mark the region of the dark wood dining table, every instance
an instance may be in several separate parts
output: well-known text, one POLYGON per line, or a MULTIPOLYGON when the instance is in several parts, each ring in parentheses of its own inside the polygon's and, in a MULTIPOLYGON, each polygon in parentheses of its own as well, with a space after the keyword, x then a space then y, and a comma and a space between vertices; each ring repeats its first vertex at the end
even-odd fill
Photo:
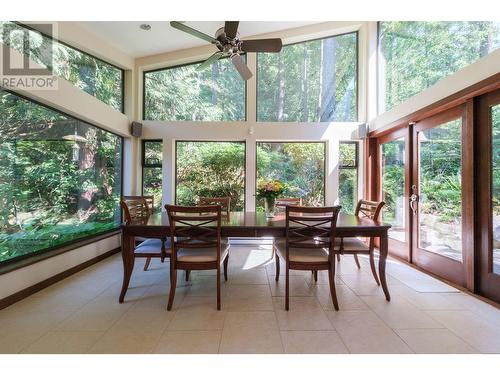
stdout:
MULTIPOLYGON (((170 235, 170 229, 168 217, 166 212, 153 214, 146 220, 122 225, 122 245, 121 250, 124 268, 124 272, 122 288, 119 298, 119 303, 123 302, 127 290, 134 266, 134 259, 135 237, 156 238, 163 239, 170 235)), ((266 218, 264 212, 231 212, 228 219, 223 217, 220 234, 224 237, 248 237, 252 238, 259 237, 285 237, 285 214, 279 214, 272 218, 266 218)), ((388 252, 388 231, 391 226, 383 223, 341 212, 338 217, 335 237, 374 237, 379 238, 379 277, 387 301, 391 301, 387 285, 385 271, 388 252)))

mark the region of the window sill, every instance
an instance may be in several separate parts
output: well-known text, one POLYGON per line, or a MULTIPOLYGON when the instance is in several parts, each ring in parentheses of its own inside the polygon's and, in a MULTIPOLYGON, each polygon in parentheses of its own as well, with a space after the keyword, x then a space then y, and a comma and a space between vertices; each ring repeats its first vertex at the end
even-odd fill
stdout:
POLYGON ((17 260, 7 261, 5 265, 0 265, 0 275, 2 275, 16 270, 62 254, 79 248, 92 243, 114 236, 121 233, 121 229, 115 229, 104 233, 78 240, 75 242, 55 248, 42 251, 29 256, 29 257, 17 260))

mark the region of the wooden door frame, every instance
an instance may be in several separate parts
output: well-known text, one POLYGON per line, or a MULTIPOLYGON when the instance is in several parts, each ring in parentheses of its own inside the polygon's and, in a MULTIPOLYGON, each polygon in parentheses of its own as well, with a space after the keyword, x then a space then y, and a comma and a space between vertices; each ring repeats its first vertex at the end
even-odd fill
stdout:
POLYGON ((467 277, 473 269, 474 249, 474 195, 473 140, 472 103, 467 103, 447 110, 418 122, 413 128, 413 149, 412 184, 419 185, 419 160, 418 137, 417 133, 440 125, 458 118, 461 118, 461 167, 462 209, 462 263, 442 255, 418 247, 418 223, 419 209, 413 216, 412 261, 418 266, 432 273, 440 276, 454 283, 468 288, 473 287, 467 277))
POLYGON ((477 133, 482 135, 476 138, 476 159, 477 163, 476 186, 476 196, 477 218, 476 227, 477 239, 476 276, 475 280, 476 284, 475 291, 493 300, 500 301, 500 275, 496 274, 492 272, 492 239, 493 235, 492 214, 492 205, 491 201, 492 191, 492 140, 490 108, 495 105, 500 104, 500 90, 478 97, 475 102, 476 108, 476 113, 475 117, 477 133))
POLYGON ((411 146, 411 124, 407 127, 398 129, 392 132, 376 138, 376 161, 375 166, 377 173, 375 182, 376 187, 371 198, 373 200, 382 200, 382 174, 381 167, 382 155, 380 151, 381 145, 399 139, 403 138, 405 146, 405 175, 404 196, 403 194, 405 209, 405 236, 406 242, 403 242, 389 238, 389 254, 410 263, 412 262, 411 243, 412 234, 411 231, 411 221, 412 219, 408 205, 411 185, 411 171, 410 169, 412 157, 411 146))

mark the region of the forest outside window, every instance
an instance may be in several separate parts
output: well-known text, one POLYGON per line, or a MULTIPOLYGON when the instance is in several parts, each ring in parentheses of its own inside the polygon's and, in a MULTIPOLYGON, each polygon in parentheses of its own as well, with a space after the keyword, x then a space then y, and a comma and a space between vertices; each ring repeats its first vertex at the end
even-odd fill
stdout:
MULTIPOLYGON (((284 185, 284 191, 281 197, 286 198, 302 198, 302 205, 311 206, 320 206, 324 205, 325 197, 325 142, 257 142, 257 148, 256 161, 257 169, 256 173, 257 181, 257 186, 262 182, 266 182, 272 180, 280 180, 284 185)), ((257 211, 264 211, 264 205, 263 198, 256 201, 256 207, 257 211)))
POLYGON ((357 121, 357 92, 358 88, 357 79, 357 32, 346 34, 284 46, 280 53, 258 53, 257 65, 257 122, 342 122, 357 121))
POLYGON ((245 142, 207 141, 176 141, 176 204, 183 205, 196 205, 201 197, 231 197, 231 211, 245 211, 245 161, 246 155, 245 142))
POLYGON ((124 71, 117 67, 47 36, 22 24, 0 20, 0 41, 21 53, 27 54, 37 63, 46 68, 52 68, 53 74, 66 80, 85 92, 93 96, 117 110, 123 112, 123 101, 124 71), (51 42, 53 54, 51 61, 47 60, 39 46, 51 42), (30 50, 26 52, 25 47, 28 40, 30 50))
POLYGON ((162 202, 162 161, 163 153, 161 140, 143 140, 142 146, 142 194, 146 196, 153 196, 154 207, 157 212, 161 212, 162 202))
POLYGON ((339 187, 338 191, 339 197, 339 201, 343 211, 353 213, 357 203, 358 189, 358 178, 359 144, 355 141, 351 141, 347 142, 340 142, 339 147, 340 152, 339 155, 339 187))
POLYGON ((500 47, 500 22, 484 22, 446 21, 432 22, 397 21, 393 22, 379 22, 379 113, 387 111, 446 77, 469 65, 500 47))
POLYGON ((144 73, 144 120, 171 121, 246 121, 246 84, 228 58, 217 60, 210 66, 202 70, 196 70, 202 63, 196 63, 162 69, 144 73))
POLYGON ((119 202, 121 194, 122 172, 122 137, 116 135, 6 91, 0 90, 0 170, 0 264, 17 260, 89 237, 118 229, 121 221, 119 202))

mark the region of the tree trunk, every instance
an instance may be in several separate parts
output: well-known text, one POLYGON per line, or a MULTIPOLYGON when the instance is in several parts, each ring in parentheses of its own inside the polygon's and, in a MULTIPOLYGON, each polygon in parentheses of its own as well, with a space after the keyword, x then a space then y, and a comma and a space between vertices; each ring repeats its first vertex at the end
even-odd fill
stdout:
POLYGON ((481 35, 479 50, 479 54, 481 58, 489 54, 490 49, 491 51, 492 39, 492 28, 490 28, 489 22, 478 22, 478 30, 481 35))
POLYGON ((284 111, 284 88, 285 82, 284 82, 283 59, 283 55, 281 52, 279 55, 278 73, 279 83, 279 88, 277 102, 277 121, 283 121, 284 111))
POLYGON ((212 64, 211 71, 212 75, 211 96, 211 103, 214 105, 218 104, 217 103, 217 88, 216 90, 217 84, 217 80, 219 76, 219 62, 217 61, 212 64))
POLYGON ((351 117, 351 103, 355 85, 355 78, 353 77, 350 81, 346 89, 346 91, 343 97, 339 107, 340 107, 341 111, 336 114, 336 121, 354 121, 356 116, 351 117))
POLYGON ((307 57, 307 47, 305 43, 303 45, 303 58, 302 81, 302 121, 307 123, 309 115, 308 110, 308 84, 307 57))
POLYGON ((327 38, 322 41, 321 62, 322 69, 321 74, 321 88, 320 107, 319 116, 321 122, 328 122, 333 121, 335 111, 336 77, 336 54, 337 42, 335 38, 327 38))

